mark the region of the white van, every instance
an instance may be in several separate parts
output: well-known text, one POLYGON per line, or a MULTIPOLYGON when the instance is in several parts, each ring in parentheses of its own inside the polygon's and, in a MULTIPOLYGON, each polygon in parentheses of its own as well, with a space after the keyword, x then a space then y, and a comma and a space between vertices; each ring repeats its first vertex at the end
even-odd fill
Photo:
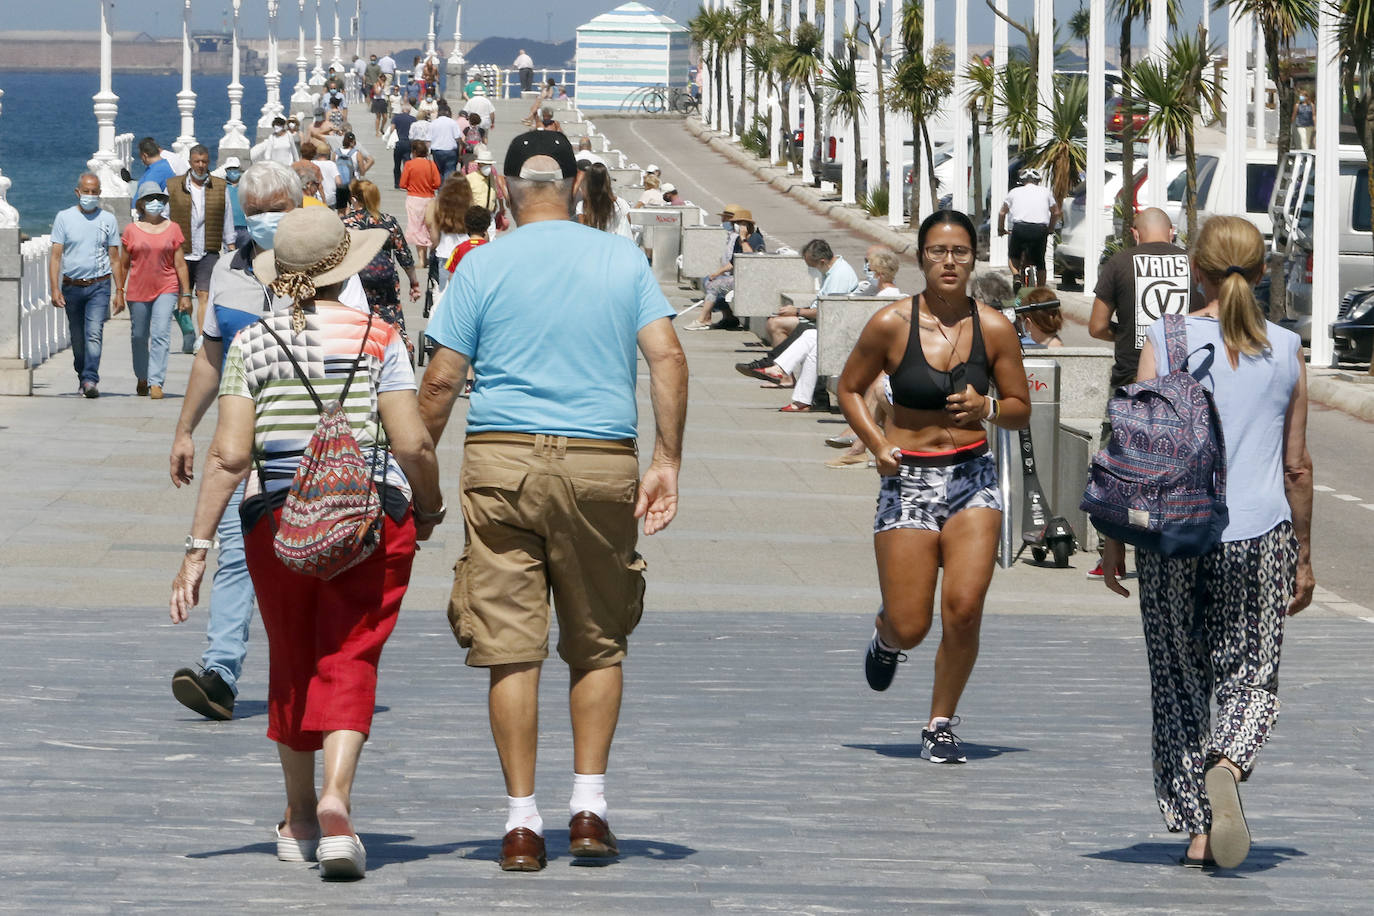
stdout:
MULTIPOLYGON (((1278 170, 1274 150, 1248 150, 1246 158, 1246 210, 1245 214, 1267 238, 1272 233, 1272 222, 1268 209, 1278 170)), ((1056 250, 1056 268, 1063 284, 1074 284, 1083 276, 1083 259, 1088 235, 1082 215, 1086 200, 1085 188, 1080 183, 1071 199, 1064 201, 1064 227, 1060 245, 1056 250)), ((1230 167, 1224 156, 1204 152, 1197 156, 1196 206, 1200 223, 1208 216, 1227 211, 1220 206, 1230 167)), ((1184 205, 1186 185, 1185 162, 1180 158, 1168 159, 1166 173, 1169 183, 1163 208, 1181 234, 1186 234, 1186 216, 1184 205)), ((1117 236, 1120 227, 1113 215, 1113 206, 1121 187, 1119 162, 1106 162, 1107 175, 1103 191, 1103 209, 1099 216, 1105 237, 1117 236)), ((1136 196, 1138 202, 1148 198, 1149 176, 1143 167, 1137 174, 1138 186, 1136 196)))
MULTIPOLYGON (((1284 254, 1290 317, 1281 323, 1299 332, 1305 343, 1309 342, 1312 311, 1311 288, 1315 153, 1311 150, 1295 150, 1290 153, 1276 180, 1269 208, 1273 224, 1272 251, 1284 254)), ((1374 235, 1371 231, 1371 210, 1368 192, 1369 164, 1361 147, 1344 145, 1339 148, 1339 174, 1337 188, 1338 225, 1338 295, 1374 282, 1374 235)))

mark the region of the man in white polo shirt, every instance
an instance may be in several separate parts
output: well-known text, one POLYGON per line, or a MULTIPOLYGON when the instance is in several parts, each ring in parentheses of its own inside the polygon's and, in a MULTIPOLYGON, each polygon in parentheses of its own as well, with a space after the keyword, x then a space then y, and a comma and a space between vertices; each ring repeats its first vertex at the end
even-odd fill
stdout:
POLYGON ((1023 268, 1028 265, 1035 267, 1033 286, 1043 286, 1047 275, 1045 261, 1046 243, 1048 236, 1061 217, 1061 208, 1053 193, 1040 185, 1041 175, 1038 169, 1026 168, 1018 173, 1022 184, 1010 191, 1004 200, 998 218, 998 236, 1008 235, 1007 221, 1010 216, 1011 224, 1008 255, 1014 281, 1019 281, 1023 268))

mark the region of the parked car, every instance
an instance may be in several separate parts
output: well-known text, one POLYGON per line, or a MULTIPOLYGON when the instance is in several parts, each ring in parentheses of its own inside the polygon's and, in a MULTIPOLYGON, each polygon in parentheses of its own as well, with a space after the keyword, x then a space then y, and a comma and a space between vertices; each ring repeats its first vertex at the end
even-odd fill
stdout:
POLYGON ((1374 353, 1374 283, 1348 291, 1341 300, 1336 321, 1330 325, 1335 359, 1339 362, 1370 363, 1374 353))
MULTIPOLYGON (((1284 255, 1289 317, 1280 322, 1299 333, 1305 343, 1310 342, 1312 314, 1312 224, 1315 193, 1315 153, 1310 150, 1291 151, 1276 177, 1269 210, 1273 225, 1272 250, 1284 255)), ((1338 226, 1338 289, 1344 293, 1374 283, 1374 235, 1371 231, 1371 211, 1368 191, 1369 165, 1362 149, 1356 146, 1342 146, 1339 151, 1339 173, 1335 198, 1338 226)))
MULTIPOLYGON (((1126 118, 1123 108, 1123 98, 1116 96, 1106 100, 1105 106, 1106 116, 1106 132, 1111 136, 1120 139, 1126 126, 1126 118)), ((1146 112, 1136 112, 1131 116, 1134 133, 1133 137, 1137 140, 1146 139, 1143 130, 1148 118, 1146 112)))

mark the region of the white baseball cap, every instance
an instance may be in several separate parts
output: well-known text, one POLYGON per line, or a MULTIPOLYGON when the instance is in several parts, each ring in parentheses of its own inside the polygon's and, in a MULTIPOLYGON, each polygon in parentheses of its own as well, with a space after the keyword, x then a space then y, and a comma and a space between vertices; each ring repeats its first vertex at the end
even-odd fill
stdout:
POLYGON ((649 164, 645 170, 645 171, 650 173, 659 174, 661 170, 656 164, 649 164))

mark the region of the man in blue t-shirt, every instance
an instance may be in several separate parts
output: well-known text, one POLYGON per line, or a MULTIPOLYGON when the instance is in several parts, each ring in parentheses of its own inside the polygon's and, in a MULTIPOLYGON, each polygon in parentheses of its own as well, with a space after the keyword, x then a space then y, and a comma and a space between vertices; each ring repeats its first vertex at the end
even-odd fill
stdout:
POLYGON ((100 207, 101 181, 94 173, 81 174, 75 191, 77 204, 59 212, 54 219, 48 268, 52 305, 64 309, 68 322, 74 366, 79 380, 79 392, 87 398, 98 398, 99 367, 103 340, 103 325, 112 312, 117 314, 124 309, 124 271, 119 257, 120 229, 114 216, 100 207))
POLYGON ((563 133, 536 130, 513 139, 503 164, 517 229, 464 257, 426 329, 437 346, 421 387, 421 413, 437 444, 471 365, 475 375, 462 464, 462 507, 469 541, 458 566, 448 618, 470 666, 490 669, 490 720, 506 780, 508 811, 500 865, 507 871, 537 871, 546 861, 542 822, 534 798, 538 676, 548 649, 551 592, 560 625, 559 653, 570 668, 575 761, 569 830, 571 855, 595 859, 619 854, 607 821, 605 773, 622 694, 621 661, 643 608, 645 562, 636 551, 638 517, 648 535, 665 528, 676 514, 678 472, 686 407, 687 367, 672 322, 674 312, 659 288, 642 253, 630 240, 569 221, 578 170, 573 149, 563 133), (648 364, 656 434, 652 461, 640 480, 637 447, 636 348, 648 364))
POLYGON ((161 149, 156 140, 151 137, 146 137, 139 141, 138 147, 139 157, 145 168, 143 175, 139 179, 140 184, 147 181, 156 182, 165 192, 168 179, 175 177, 176 172, 172 166, 162 155, 161 149))

